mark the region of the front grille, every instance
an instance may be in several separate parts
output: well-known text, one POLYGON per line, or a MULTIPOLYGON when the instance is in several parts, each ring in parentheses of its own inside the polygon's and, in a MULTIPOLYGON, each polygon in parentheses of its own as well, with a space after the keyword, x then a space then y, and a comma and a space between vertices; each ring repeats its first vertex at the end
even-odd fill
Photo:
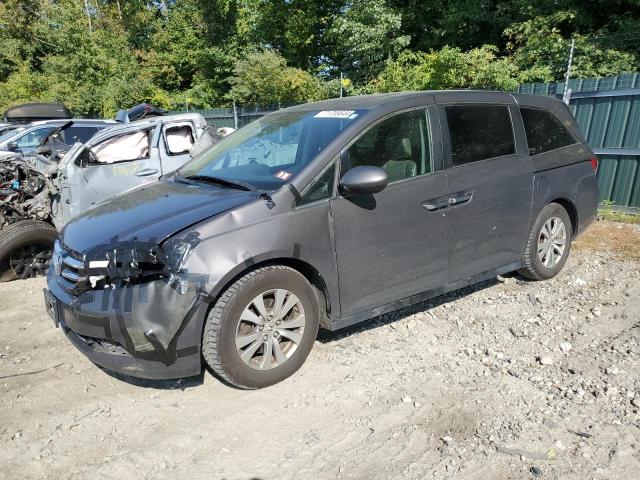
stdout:
POLYGON ((77 257, 77 253, 64 249, 59 241, 55 242, 52 264, 55 272, 61 279, 61 283, 64 288, 71 293, 79 293, 86 288, 87 280, 84 263, 83 259, 77 257))

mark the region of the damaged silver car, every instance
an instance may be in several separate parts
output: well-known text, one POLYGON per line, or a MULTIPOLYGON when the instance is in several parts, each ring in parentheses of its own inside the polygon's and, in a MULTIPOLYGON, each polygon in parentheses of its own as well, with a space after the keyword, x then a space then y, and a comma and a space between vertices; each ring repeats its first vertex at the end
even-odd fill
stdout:
POLYGON ((124 124, 116 124, 97 133, 85 143, 65 144, 64 134, 77 128, 73 122, 64 123, 45 137, 34 154, 16 155, 0 160, 0 280, 30 277, 46 273, 58 229, 75 216, 112 196, 153 180, 183 165, 194 154, 215 145, 221 137, 198 113, 155 117, 124 124))

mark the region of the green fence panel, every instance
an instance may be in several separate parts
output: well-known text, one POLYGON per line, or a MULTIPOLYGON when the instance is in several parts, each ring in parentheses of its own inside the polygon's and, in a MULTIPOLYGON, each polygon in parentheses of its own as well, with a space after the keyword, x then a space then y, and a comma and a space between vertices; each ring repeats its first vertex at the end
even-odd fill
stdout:
MULTIPOLYGON (((614 77, 579 79, 569 79, 568 86, 571 90, 570 109, 588 142, 599 156, 600 164, 597 175, 601 201, 610 201, 619 206, 640 208, 640 73, 624 73, 614 77)), ((561 97, 564 91, 564 81, 550 84, 539 83, 519 85, 517 91, 521 93, 549 94, 561 97)))
POLYGON ((640 148, 640 96, 637 96, 632 99, 629 113, 623 145, 624 148, 629 148, 636 149, 640 148))

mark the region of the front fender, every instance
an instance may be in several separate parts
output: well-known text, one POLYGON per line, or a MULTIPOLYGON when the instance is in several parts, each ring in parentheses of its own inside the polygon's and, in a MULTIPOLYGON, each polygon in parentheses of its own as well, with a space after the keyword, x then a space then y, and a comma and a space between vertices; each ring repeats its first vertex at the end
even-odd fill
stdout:
POLYGON ((184 266, 187 273, 195 278, 207 278, 206 286, 210 299, 215 300, 234 279, 257 265, 272 261, 282 263, 304 264, 319 275, 326 290, 327 300, 334 308, 331 315, 339 315, 337 269, 329 202, 323 202, 303 208, 286 210, 279 213, 269 209, 267 202, 252 202, 209 219, 184 231, 180 235, 198 237, 198 242, 184 266))

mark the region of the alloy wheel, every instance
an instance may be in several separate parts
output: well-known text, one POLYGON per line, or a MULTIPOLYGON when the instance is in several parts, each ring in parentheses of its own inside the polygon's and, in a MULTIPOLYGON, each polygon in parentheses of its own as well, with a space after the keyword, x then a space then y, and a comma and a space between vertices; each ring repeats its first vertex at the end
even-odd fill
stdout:
POLYGON ((268 370, 282 365, 293 355, 302 340, 306 322, 303 304, 295 294, 285 289, 273 289, 259 294, 246 306, 241 315, 236 330, 235 342, 237 351, 242 361, 251 368, 262 370, 268 370))
POLYGON ((562 258, 566 247, 567 239, 567 231, 564 222, 558 217, 550 217, 544 224, 540 232, 538 239, 538 258, 544 267, 551 268, 558 264, 562 258))
POLYGON ((45 275, 49 266, 52 255, 51 247, 44 245, 32 244, 17 249, 11 253, 9 260, 9 268, 13 271, 17 278, 23 279, 32 278, 38 276, 45 275))

